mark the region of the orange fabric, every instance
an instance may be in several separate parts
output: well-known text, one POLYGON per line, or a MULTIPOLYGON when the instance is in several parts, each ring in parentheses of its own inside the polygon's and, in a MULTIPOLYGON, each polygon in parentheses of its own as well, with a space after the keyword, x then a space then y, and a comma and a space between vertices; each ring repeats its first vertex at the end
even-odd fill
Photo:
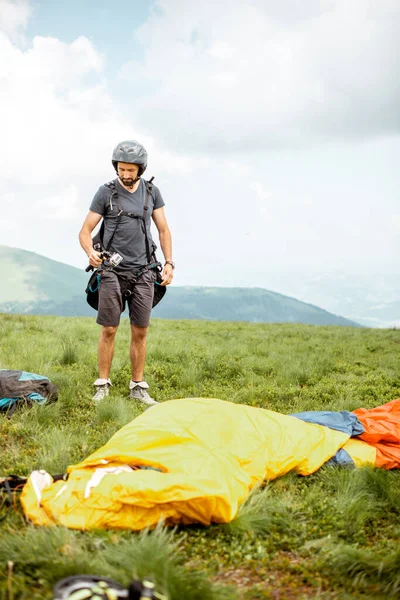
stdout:
POLYGON ((376 447, 376 466, 387 470, 390 469, 400 469, 400 445, 390 444, 378 443, 373 445, 376 447))
POLYGON ((353 411, 354 413, 365 428, 365 432, 357 438, 362 440, 376 447, 377 452, 376 459, 376 466, 387 469, 400 468, 400 399, 395 399, 381 406, 369 410, 362 408, 353 411))

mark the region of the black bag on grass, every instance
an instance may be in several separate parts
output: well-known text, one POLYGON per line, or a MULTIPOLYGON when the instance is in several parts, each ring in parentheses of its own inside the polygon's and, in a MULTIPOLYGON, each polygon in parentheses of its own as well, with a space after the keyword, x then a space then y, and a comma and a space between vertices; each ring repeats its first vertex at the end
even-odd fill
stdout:
POLYGON ((15 410, 18 403, 23 401, 34 402, 42 404, 49 400, 58 400, 58 391, 56 386, 45 376, 18 370, 0 370, 0 411, 7 412, 8 416, 11 416, 15 410))

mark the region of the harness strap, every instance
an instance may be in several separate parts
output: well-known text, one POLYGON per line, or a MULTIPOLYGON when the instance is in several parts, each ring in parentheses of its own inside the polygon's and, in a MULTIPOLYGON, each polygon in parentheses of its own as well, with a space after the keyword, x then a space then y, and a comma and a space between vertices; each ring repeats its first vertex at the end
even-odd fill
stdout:
MULTIPOLYGON (((111 189, 112 193, 110 199, 110 206, 112 210, 112 201, 114 200, 118 210, 117 218, 113 232, 105 249, 107 252, 111 246, 111 244, 117 230, 122 215, 141 220, 142 230, 144 234, 145 238, 146 256, 148 263, 151 263, 152 257, 150 250, 150 246, 147 233, 146 218, 148 209, 149 199, 151 195, 153 176, 148 182, 144 180, 146 188, 146 195, 143 210, 143 214, 139 215, 135 213, 123 211, 118 202, 118 195, 116 189, 115 181, 104 184, 111 189)), ((103 243, 104 227, 104 218, 100 231, 100 236, 101 246, 104 247, 103 243)))
MULTIPOLYGON (((121 210, 118 205, 117 200, 117 193, 115 184, 115 180, 105 184, 105 185, 111 189, 112 193, 110 197, 110 206, 112 211, 113 209, 112 202, 114 198, 119 212, 118 212, 116 221, 114 229, 112 234, 105 249, 107 252, 111 245, 112 241, 114 237, 120 221, 122 214, 121 210)), ((104 247, 103 241, 104 231, 104 218, 100 230, 100 239, 101 247, 104 247)))
POLYGON ((122 273, 116 273, 120 283, 121 293, 124 300, 128 299, 133 293, 134 287, 140 277, 149 270, 158 269, 162 266, 160 262, 156 261, 144 266, 135 273, 130 273, 126 275, 122 273))
POLYGON ((152 258, 151 256, 148 237, 147 233, 146 222, 146 217, 148 209, 149 197, 150 199, 151 193, 152 184, 150 181, 149 184, 146 184, 146 197, 144 205, 142 227, 144 232, 145 238, 146 254, 148 263, 151 263, 152 258))

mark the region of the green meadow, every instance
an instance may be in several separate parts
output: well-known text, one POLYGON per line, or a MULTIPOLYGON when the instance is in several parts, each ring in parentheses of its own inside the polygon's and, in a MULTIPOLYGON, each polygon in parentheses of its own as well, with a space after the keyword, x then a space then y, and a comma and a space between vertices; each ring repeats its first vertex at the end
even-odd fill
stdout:
MULTIPOLYGON (((171 600, 341 599, 400 598, 400 473, 368 468, 357 469, 325 467, 310 477, 301 477, 291 473, 254 491, 231 524, 206 527, 193 526, 171 530, 160 528, 150 532, 108 531, 77 532, 58 527, 48 528, 33 527, 23 516, 17 491, 13 497, 0 492, 0 600, 51 599, 55 581, 76 573, 96 573, 126 584, 134 577, 152 576, 159 590, 171 600)), ((149 334, 146 379, 155 398, 160 401, 188 397, 212 397, 287 413, 309 410, 353 410, 360 407, 372 408, 400 396, 400 331, 286 324, 258 324, 153 320, 149 334)), ((0 414, 0 476, 11 474, 26 476, 34 469, 42 468, 53 474, 64 473, 68 465, 78 462, 107 441, 118 429, 141 413, 142 409, 128 399, 129 366, 129 323, 124 319, 118 333, 112 375, 112 397, 95 407, 91 402, 96 371, 98 328, 92 318, 38 317, 0 314, 0 368, 19 369, 46 375, 59 387, 58 403, 19 408, 10 419, 0 414)))

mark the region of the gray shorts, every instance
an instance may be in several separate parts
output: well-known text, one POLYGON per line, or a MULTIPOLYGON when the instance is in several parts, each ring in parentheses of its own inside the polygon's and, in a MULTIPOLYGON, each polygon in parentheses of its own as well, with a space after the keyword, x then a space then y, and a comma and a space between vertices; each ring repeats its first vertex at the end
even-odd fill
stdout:
MULTIPOLYGON (((123 301, 119 281, 117 275, 112 271, 102 271, 99 292, 99 300, 98 313, 96 322, 103 326, 115 327, 119 325, 123 307, 123 301)), ((140 327, 147 327, 149 326, 154 294, 154 284, 156 280, 156 274, 154 270, 147 271, 139 278, 134 287, 134 292, 128 301, 130 324, 140 327)))

